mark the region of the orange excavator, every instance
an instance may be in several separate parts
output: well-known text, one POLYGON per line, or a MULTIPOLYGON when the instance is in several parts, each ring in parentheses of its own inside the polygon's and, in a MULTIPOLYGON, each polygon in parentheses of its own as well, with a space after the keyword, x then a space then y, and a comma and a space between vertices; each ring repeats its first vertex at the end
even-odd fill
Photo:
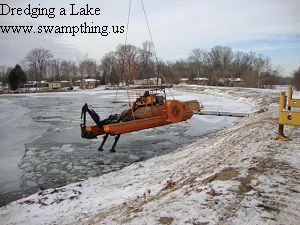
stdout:
POLYGON ((135 131, 161 126, 188 120, 192 117, 194 112, 200 112, 200 103, 196 100, 186 101, 182 102, 177 100, 167 100, 164 88, 163 90, 164 95, 159 94, 157 91, 145 91, 143 95, 138 97, 134 103, 119 114, 111 115, 108 118, 101 120, 99 115, 90 107, 86 104, 82 107, 81 120, 82 118, 81 129, 81 137, 89 139, 96 138, 100 135, 104 135, 103 140, 98 150, 103 152, 103 147, 109 135, 115 136, 115 140, 111 149, 110 152, 115 152, 115 148, 121 134, 123 134, 135 131), (86 125, 86 113, 89 114, 95 123, 95 125, 86 125))

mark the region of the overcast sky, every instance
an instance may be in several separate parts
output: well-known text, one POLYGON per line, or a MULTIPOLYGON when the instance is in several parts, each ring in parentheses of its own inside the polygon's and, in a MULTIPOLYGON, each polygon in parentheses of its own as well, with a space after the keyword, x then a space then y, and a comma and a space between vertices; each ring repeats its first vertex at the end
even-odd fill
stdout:
MULTIPOLYGON (((284 75, 289 75, 300 66, 300 0, 181 0, 144 0, 155 46, 159 59, 168 60, 185 59, 193 48, 200 48, 208 50, 217 45, 229 46, 234 50, 240 50, 246 52, 253 51, 270 57, 274 65, 280 65, 284 70, 284 75)), ((99 62, 104 54, 115 49, 117 45, 125 42, 125 34, 110 34, 106 37, 96 34, 78 34, 74 37, 69 34, 4 34, 0 32, 0 65, 14 65, 23 59, 27 52, 36 47, 42 47, 50 50, 56 58, 77 60, 86 56, 93 58, 99 62)), ((80 1, 76 0, 68 1, 54 0, 50 1, 22 0, 1 0, 1 4, 7 4, 11 7, 27 8, 29 3, 31 8, 36 7, 50 8, 55 7, 55 19, 44 16, 33 18, 27 15, 0 15, 0 25, 32 25, 36 27, 40 25, 79 25, 85 22, 99 26, 126 25, 129 0, 100 0, 80 1), (101 9, 101 14, 97 16, 70 16, 71 8, 70 4, 75 4, 74 11, 76 12, 87 4, 91 7, 97 7, 101 9), (59 12, 62 7, 66 9, 67 16, 60 16, 59 12)), ((132 0, 132 6, 128 38, 128 42, 137 46, 149 38, 140 0, 132 0)))

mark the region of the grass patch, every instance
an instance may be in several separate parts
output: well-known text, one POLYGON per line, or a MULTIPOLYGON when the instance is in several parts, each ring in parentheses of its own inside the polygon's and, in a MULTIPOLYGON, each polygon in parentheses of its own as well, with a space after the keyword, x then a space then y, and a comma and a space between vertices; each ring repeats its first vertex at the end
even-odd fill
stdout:
POLYGON ((172 217, 160 217, 159 222, 164 225, 168 225, 172 224, 172 223, 174 220, 174 218, 172 217))
POLYGON ((225 168, 218 173, 208 177, 203 180, 202 181, 203 184, 206 185, 209 183, 210 183, 215 180, 219 180, 224 181, 229 180, 233 178, 237 177, 238 173, 239 175, 239 170, 235 168, 230 167, 226 167, 228 168, 225 168))

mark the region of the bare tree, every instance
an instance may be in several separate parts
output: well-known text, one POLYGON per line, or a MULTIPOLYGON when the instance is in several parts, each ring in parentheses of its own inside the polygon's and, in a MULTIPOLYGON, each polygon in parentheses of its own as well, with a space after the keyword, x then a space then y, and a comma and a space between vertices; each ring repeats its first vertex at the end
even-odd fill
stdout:
POLYGON ((10 73, 13 69, 13 67, 9 67, 2 65, 4 66, 0 66, 0 81, 3 82, 8 82, 8 77, 10 73))
POLYGON ((71 81, 73 82, 77 79, 78 75, 78 68, 77 64, 73 61, 70 62, 71 77, 71 81))
POLYGON ((210 65, 214 68, 217 69, 222 69, 226 68, 227 69, 233 58, 233 54, 232 50, 228 47, 218 46, 213 47, 211 50, 208 54, 209 60, 210 65))
POLYGON ((2 65, 1 67, 0 65, 0 81, 2 82, 3 81, 6 70, 6 66, 2 65))
POLYGON ((79 71, 81 78, 96 78, 98 71, 97 65, 95 61, 86 57, 86 58, 82 60, 79 64, 79 71))
POLYGON ((135 78, 137 69, 136 70, 137 57, 138 53, 138 49, 136 46, 132 45, 118 45, 116 53, 118 57, 119 70, 121 70, 121 75, 126 84, 127 84, 133 80, 135 78))
POLYGON ((253 52, 249 52, 251 53, 242 53, 241 63, 239 66, 240 73, 240 77, 244 82, 244 86, 249 87, 256 87, 257 85, 256 78, 256 74, 254 70, 254 66, 256 59, 256 54, 253 52))
POLYGON ((297 90, 300 90, 300 66, 297 71, 294 71, 293 76, 293 83, 296 87, 297 90))
POLYGON ((120 80, 120 74, 117 73, 118 64, 117 61, 117 56, 115 52, 110 52, 106 54, 105 55, 101 61, 101 66, 100 66, 102 73, 101 85, 102 84, 106 84, 109 82, 113 85, 119 84, 120 80))
POLYGON ((271 72, 270 58, 259 55, 256 59, 254 63, 254 68, 253 68, 256 74, 257 88, 260 88, 262 85, 264 80, 267 79, 268 76, 271 72))
POLYGON ((52 60, 49 67, 50 80, 60 80, 60 60, 58 59, 52 59, 52 60))
POLYGON ((204 68, 206 61, 206 57, 207 59, 206 52, 203 50, 198 48, 194 48, 196 49, 193 49, 189 56, 188 60, 190 64, 192 72, 193 71, 195 71, 198 79, 198 83, 199 85, 200 77, 200 73, 202 77, 203 75, 204 77, 203 71, 204 73, 204 68))
POLYGON ((147 41, 142 44, 142 48, 139 49, 138 60, 139 71, 140 73, 142 78, 148 80, 154 72, 154 66, 153 57, 154 55, 153 50, 153 46, 151 42, 147 41))
POLYGON ((72 76, 73 76, 73 62, 64 60, 60 63, 61 79, 65 80, 70 81, 72 76))
POLYGON ((39 81, 43 80, 46 76, 46 71, 48 64, 49 66, 53 58, 53 56, 50 51, 42 48, 36 48, 32 50, 26 55, 25 59, 28 64, 28 66, 31 68, 29 69, 33 74, 34 72, 34 77, 35 77, 37 81, 39 81))
POLYGON ((209 53, 208 51, 208 62, 210 69, 210 84, 213 85, 217 85, 220 81, 222 79, 231 76, 230 71, 232 61, 233 57, 233 53, 231 49, 228 47, 218 46, 213 47, 209 53))

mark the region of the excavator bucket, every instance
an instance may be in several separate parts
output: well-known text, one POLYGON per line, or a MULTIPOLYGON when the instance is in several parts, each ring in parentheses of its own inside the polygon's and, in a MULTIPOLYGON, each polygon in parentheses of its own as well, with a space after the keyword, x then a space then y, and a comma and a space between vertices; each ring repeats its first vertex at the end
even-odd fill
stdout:
POLYGON ((97 138, 97 136, 104 134, 103 126, 100 121, 100 116, 92 109, 86 104, 82 107, 81 118, 83 121, 80 126, 81 128, 81 137, 84 138, 89 139, 93 139, 97 138), (90 113, 89 114, 93 120, 97 125, 87 126, 86 123, 86 113, 90 113))

